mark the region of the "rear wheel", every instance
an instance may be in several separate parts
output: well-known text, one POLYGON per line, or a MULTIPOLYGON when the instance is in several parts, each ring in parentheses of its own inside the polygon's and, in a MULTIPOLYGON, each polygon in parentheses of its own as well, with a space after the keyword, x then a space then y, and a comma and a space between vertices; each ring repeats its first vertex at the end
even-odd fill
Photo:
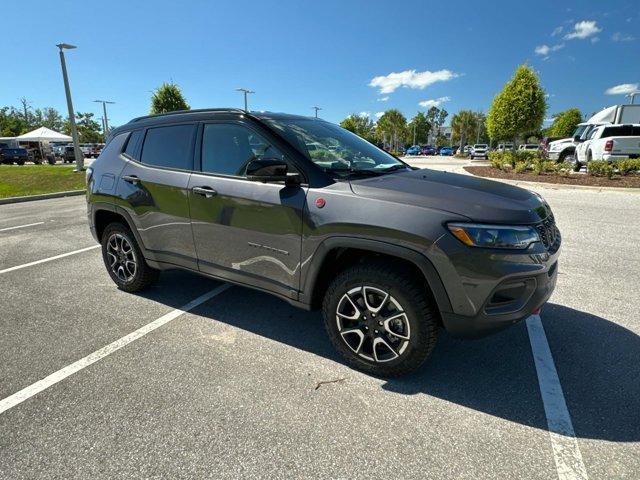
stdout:
POLYGON ((323 312, 326 330, 334 346, 350 365, 369 374, 385 377, 402 375, 417 369, 430 355, 436 343, 438 327, 437 316, 427 297, 424 285, 409 271, 383 261, 376 261, 351 267, 338 275, 329 286, 323 302, 323 312))
POLYGON ((159 271, 151 267, 147 264, 137 243, 134 236, 128 227, 120 223, 111 223, 105 229, 102 236, 102 248, 103 260, 110 276, 119 288, 128 292, 135 292, 143 290, 156 281, 159 276, 159 271))

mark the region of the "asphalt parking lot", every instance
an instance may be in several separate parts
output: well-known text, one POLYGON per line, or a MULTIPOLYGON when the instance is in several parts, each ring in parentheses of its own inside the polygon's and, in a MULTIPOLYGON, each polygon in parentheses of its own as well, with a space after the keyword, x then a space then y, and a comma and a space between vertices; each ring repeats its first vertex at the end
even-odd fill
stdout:
MULTIPOLYGON (((344 366, 323 331, 319 312, 302 312, 268 295, 179 272, 165 272, 158 284, 140 296, 119 291, 109 278, 86 224, 84 197, 73 197, 0 206, 0 478, 202 478, 587 478, 638 478, 640 467, 640 303, 638 280, 640 269, 640 194, 536 187, 552 206, 564 239, 557 290, 540 315, 576 440, 549 429, 549 391, 541 387, 526 322, 483 340, 463 341, 442 334, 433 357, 417 374, 389 381, 370 377, 344 366), (185 313, 176 310, 210 291, 212 296, 185 313), (133 339, 127 336, 157 320, 161 326, 133 339), (24 390, 26 395, 3 410, 1 402, 24 390), (48 378, 48 388, 35 392, 33 387, 48 378), (75 374, 62 370, 83 360, 75 374), (101 350, 115 341, 118 348, 101 350)), ((457 161, 438 160, 445 169, 457 161)))

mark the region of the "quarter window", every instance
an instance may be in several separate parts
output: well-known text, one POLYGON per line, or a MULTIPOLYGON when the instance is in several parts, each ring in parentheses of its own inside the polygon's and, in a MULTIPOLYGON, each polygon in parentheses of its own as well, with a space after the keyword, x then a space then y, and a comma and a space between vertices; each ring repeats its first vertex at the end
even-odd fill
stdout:
POLYGON ((123 153, 132 159, 139 160, 139 155, 137 155, 137 148, 142 137, 143 131, 141 130, 137 130, 132 132, 129 136, 125 149, 123 153))
POLYGON ((146 164, 163 167, 187 170, 192 169, 192 148, 195 126, 191 125, 176 125, 164 127, 159 127, 148 129, 145 137, 141 155, 141 161, 146 164))
POLYGON ((204 128, 202 147, 202 172, 238 176, 245 176, 247 165, 251 160, 263 158, 271 158, 284 159, 283 154, 262 137, 251 130, 241 125, 231 124, 206 124, 204 128))

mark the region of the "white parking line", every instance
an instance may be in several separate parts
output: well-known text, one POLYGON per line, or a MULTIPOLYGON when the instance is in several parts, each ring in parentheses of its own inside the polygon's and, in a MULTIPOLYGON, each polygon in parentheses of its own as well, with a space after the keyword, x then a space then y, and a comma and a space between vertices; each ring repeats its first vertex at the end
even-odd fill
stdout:
POLYGON ((62 258, 72 255, 80 253, 101 247, 101 245, 94 245, 92 246, 66 253, 24 264, 0 270, 0 274, 6 273, 17 270, 21 269, 62 258))
POLYGON ((0 229, 0 232, 8 231, 18 229, 32 226, 41 225, 45 223, 46 222, 38 222, 34 223, 16 226, 11 227, 3 228, 0 229))
POLYGON ((576 438, 572 422, 544 329, 539 315, 532 315, 526 321, 531 346, 549 431, 558 476, 559 480, 587 480, 587 474, 576 438))
POLYGON ((98 361, 173 320, 183 314, 223 292, 232 285, 224 284, 198 297, 179 308, 170 312, 129 334, 69 365, 0 401, 0 414, 8 410, 79 371, 98 361))

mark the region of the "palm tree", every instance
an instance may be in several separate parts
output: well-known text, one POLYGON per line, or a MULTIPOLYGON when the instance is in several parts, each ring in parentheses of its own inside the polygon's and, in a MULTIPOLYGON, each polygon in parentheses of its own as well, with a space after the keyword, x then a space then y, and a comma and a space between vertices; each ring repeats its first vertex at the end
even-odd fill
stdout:
POLYGON ((459 137, 460 145, 460 150, 462 150, 465 144, 465 140, 476 131, 478 118, 474 112, 468 110, 464 110, 459 112, 452 117, 451 128, 452 126, 452 135, 459 137))
POLYGON ((403 114, 398 109, 390 109, 383 114, 378 121, 376 127, 376 133, 378 137, 384 141, 389 137, 393 150, 399 150, 400 140, 405 137, 407 129, 407 121, 403 114))

